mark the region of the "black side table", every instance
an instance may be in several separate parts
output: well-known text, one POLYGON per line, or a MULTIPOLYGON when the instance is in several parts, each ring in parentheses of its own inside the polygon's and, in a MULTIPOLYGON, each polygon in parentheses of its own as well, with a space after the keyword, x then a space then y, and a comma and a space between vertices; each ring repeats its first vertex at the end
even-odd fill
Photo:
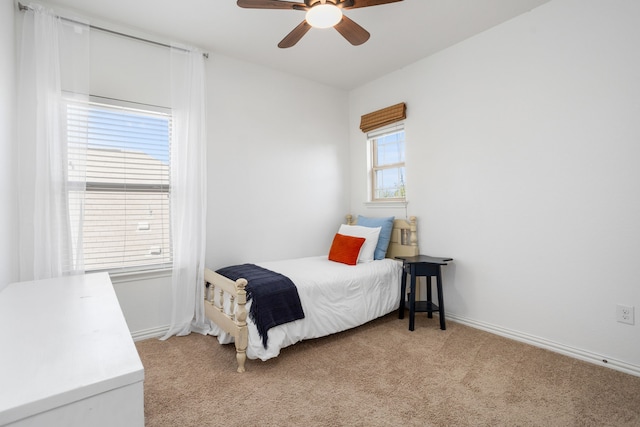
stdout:
POLYGON ((403 261, 403 265, 401 283, 401 295, 399 311, 399 319, 404 319, 406 284, 406 277, 409 273, 411 277, 410 286, 409 309, 409 330, 414 331, 414 324, 415 312, 427 312, 429 318, 433 318, 433 312, 439 312, 440 326, 440 330, 446 330, 443 293, 442 286, 441 267, 454 259, 450 258, 442 258, 423 255, 409 257, 395 257, 403 261), (427 300, 415 302, 416 288, 416 277, 421 276, 426 277, 427 300), (438 306, 432 302, 431 276, 436 276, 436 282, 438 297, 438 306))

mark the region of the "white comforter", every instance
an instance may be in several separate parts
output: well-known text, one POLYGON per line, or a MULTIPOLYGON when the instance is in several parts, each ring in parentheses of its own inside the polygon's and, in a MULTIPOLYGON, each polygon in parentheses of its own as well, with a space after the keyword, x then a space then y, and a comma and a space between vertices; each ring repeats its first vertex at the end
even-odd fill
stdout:
MULTIPOLYGON (((259 263, 261 267, 280 273, 290 278, 297 287, 305 318, 269 329, 268 337, 268 348, 264 348, 254 323, 248 318, 249 341, 247 351, 247 358, 265 360, 278 356, 281 349, 302 340, 325 336, 352 328, 384 315, 399 307, 401 262, 390 259, 386 259, 350 266, 328 260, 326 256, 259 263)), ((233 341, 233 337, 214 326, 213 335, 217 335, 220 342, 225 344, 233 341)))

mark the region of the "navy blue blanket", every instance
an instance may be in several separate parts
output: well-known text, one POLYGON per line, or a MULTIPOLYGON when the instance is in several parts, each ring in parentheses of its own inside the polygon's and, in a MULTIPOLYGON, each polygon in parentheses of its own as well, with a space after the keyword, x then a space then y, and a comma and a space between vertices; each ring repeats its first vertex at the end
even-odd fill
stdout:
POLYGON ((245 289, 247 293, 247 300, 253 300, 248 314, 255 324, 263 343, 264 348, 267 348, 268 330, 275 326, 304 318, 304 313, 300 301, 297 289, 293 282, 286 276, 258 266, 253 264, 243 264, 223 268, 216 271, 218 273, 234 281, 240 278, 246 279, 248 283, 245 289))

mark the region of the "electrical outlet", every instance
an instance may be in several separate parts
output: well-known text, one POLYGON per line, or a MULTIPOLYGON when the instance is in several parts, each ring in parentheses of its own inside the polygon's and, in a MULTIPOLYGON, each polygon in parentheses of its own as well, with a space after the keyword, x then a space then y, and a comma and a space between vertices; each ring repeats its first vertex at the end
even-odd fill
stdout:
POLYGON ((627 306, 618 304, 616 312, 617 321, 621 323, 631 324, 632 325, 635 323, 634 308, 633 306, 627 306))

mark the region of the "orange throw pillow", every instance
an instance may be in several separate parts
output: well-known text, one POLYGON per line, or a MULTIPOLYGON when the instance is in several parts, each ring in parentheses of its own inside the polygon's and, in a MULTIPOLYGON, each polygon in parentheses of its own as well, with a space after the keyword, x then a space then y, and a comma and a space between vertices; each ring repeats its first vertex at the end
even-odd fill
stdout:
POLYGON ((334 238, 330 249, 328 259, 337 262, 343 263, 349 265, 356 265, 361 247, 362 247, 366 239, 361 237, 348 236, 337 233, 334 238))

